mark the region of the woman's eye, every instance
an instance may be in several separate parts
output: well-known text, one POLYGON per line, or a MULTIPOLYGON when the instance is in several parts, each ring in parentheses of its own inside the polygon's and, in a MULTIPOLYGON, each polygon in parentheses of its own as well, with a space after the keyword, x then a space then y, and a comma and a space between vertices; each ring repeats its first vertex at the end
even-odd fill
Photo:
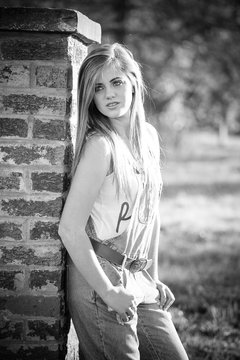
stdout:
POLYGON ((121 86, 123 83, 123 81, 119 79, 120 80, 115 80, 113 83, 114 86, 121 86))
POLYGON ((102 90, 103 88, 104 87, 100 85, 96 85, 98 86, 95 86, 95 92, 98 92, 102 90))

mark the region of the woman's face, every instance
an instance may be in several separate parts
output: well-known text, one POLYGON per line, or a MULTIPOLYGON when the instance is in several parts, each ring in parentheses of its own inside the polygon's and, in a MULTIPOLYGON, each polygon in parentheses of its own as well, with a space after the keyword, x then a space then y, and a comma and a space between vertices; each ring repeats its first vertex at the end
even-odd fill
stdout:
POLYGON ((95 86, 95 90, 94 101, 97 108, 101 113, 111 119, 128 118, 130 114, 130 109, 132 102, 133 92, 133 88, 132 84, 130 80, 123 72, 112 65, 109 65, 104 68, 100 75, 97 79, 95 86))

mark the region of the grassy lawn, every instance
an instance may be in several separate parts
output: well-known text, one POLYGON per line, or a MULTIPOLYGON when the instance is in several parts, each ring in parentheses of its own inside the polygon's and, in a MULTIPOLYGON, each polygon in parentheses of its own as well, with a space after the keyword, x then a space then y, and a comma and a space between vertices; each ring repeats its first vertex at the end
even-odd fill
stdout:
MULTIPOLYGON (((162 228, 159 252, 159 269, 160 279, 170 286, 176 297, 175 303, 171 310, 176 327, 183 342, 187 349, 191 360, 240 360, 240 225, 240 139, 231 138, 226 146, 220 146, 215 135, 209 133, 185 134, 179 148, 175 150, 168 146, 162 161, 162 170, 164 182, 164 187, 162 197, 162 228)), ((69 337, 69 352, 67 360, 78 360, 76 348, 77 341, 72 327, 69 337)))
POLYGON ((176 301, 171 311, 177 328, 191 359, 222 360, 240 360, 240 221, 240 139, 232 138, 226 146, 219 146, 217 139, 213 134, 205 133, 201 134, 189 134, 183 138, 180 148, 166 152, 163 161, 162 169, 165 185, 162 198, 162 230, 159 253, 159 271, 161 280, 168 284, 176 296, 176 301))

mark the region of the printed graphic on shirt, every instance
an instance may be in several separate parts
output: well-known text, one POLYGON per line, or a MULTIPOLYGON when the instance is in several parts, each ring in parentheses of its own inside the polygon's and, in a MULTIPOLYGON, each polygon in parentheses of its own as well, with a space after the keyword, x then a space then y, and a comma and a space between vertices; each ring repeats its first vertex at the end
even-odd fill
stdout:
POLYGON ((116 232, 117 233, 119 232, 119 228, 121 223, 121 221, 126 221, 130 219, 131 218, 131 214, 130 216, 127 216, 128 212, 130 207, 128 202, 123 202, 121 206, 119 214, 117 223, 116 232))

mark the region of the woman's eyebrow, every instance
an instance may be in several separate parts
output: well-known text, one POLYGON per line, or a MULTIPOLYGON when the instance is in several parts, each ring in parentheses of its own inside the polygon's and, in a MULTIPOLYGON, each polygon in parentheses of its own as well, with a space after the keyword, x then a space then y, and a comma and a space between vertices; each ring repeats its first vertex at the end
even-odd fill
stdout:
POLYGON ((110 80, 110 82, 112 82, 116 80, 121 79, 121 77, 119 76, 117 77, 116 77, 110 80))
MULTIPOLYGON (((111 83, 115 81, 116 80, 121 79, 121 77, 119 76, 117 77, 116 77, 110 80, 109 82, 111 83)), ((94 85, 96 86, 103 85, 103 83, 99 82, 94 85)))

